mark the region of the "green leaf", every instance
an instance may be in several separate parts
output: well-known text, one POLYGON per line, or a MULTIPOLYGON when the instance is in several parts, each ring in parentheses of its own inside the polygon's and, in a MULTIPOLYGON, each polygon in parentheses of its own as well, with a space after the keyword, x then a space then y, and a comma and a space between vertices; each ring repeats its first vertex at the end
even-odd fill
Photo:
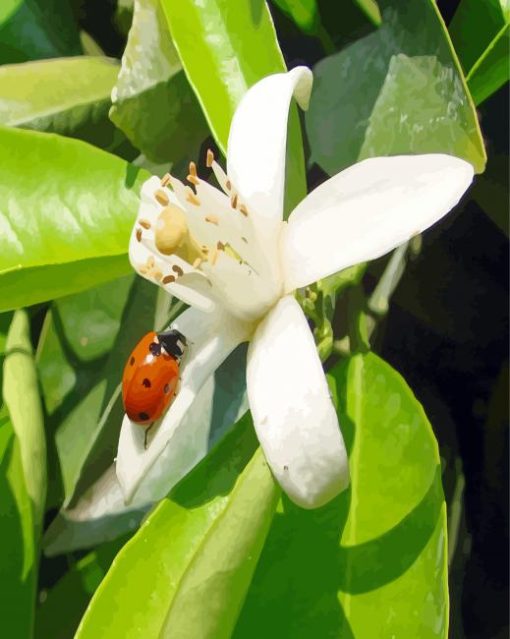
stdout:
POLYGON ((285 498, 278 508, 234 634, 234 638, 267 637, 358 637, 407 639, 414 637, 435 639, 447 636, 448 614, 448 597, 446 577, 446 516, 440 477, 440 463, 436 440, 422 408, 405 382, 392 368, 372 353, 342 361, 331 373, 333 395, 340 398, 339 418, 350 456, 351 488, 324 507, 314 511, 301 510, 285 498))
POLYGON ((41 593, 43 601, 36 610, 35 639, 66 639, 74 635, 83 614, 92 596, 106 574, 116 554, 124 544, 127 539, 123 538, 100 547, 79 560, 49 591, 41 593))
POLYGON ((449 30, 455 49, 466 75, 467 82, 477 106, 509 80, 510 72, 508 63, 509 51, 510 18, 508 10, 500 0, 462 0, 459 5, 449 26, 449 30))
POLYGON ((346 47, 341 52, 319 62, 315 68, 315 87, 306 120, 312 159, 331 175, 364 158, 376 156, 438 152, 450 153, 470 161, 478 172, 483 172, 486 158, 475 110, 446 30, 433 0, 413 0, 405 4, 384 0, 379 3, 382 11, 382 25, 377 31, 346 47))
POLYGON ((48 132, 54 132, 67 136, 79 138, 107 149, 116 149, 124 138, 108 119, 108 113, 111 103, 110 96, 119 72, 119 66, 116 60, 103 57, 88 57, 82 56, 0 66, 0 122, 4 125, 48 132))
POLYGON ((41 528, 45 505, 47 479, 46 474, 46 449, 43 414, 39 395, 37 374, 30 337, 30 327, 28 317, 24 310, 20 310, 15 313, 7 336, 3 383, 3 398, 9 413, 12 426, 20 445, 20 453, 25 476, 25 484, 33 507, 35 534, 37 540, 41 528))
POLYGON ((253 453, 257 443, 250 425, 245 419, 171 494, 150 515, 141 529, 126 545, 117 557, 107 576, 97 591, 78 630, 77 639, 96 638, 106 626, 111 635, 129 639, 161 636, 215 638, 229 637, 254 570, 271 521, 279 493, 260 451, 253 453))
POLYGON ((146 173, 112 155, 79 141, 36 132, 0 128, 0 226, 3 238, 0 260, 1 311, 32 304, 80 291, 130 272, 127 256, 128 241, 138 205, 138 193, 141 180, 146 178, 146 173))
POLYGON ((70 4, 67 0, 2 0, 0 8, 0 63, 6 63, 23 62, 29 60, 82 54, 77 27, 72 12, 70 4))
POLYGON ((316 0, 273 0, 274 4, 276 5, 295 22, 296 25, 306 33, 312 33, 316 30, 318 19, 318 9, 316 0))
POLYGON ((17 637, 29 639, 32 635, 36 583, 37 579, 36 544, 34 537, 34 525, 31 501, 26 486, 19 441, 15 435, 7 412, 4 407, 0 412, 0 525, 2 540, 2 551, 0 555, 0 590, 2 594, 2 633, 8 637, 17 637))
POLYGON ((208 134, 208 129, 195 96, 189 85, 172 42, 164 16, 157 0, 136 0, 134 7, 134 17, 123 56, 121 69, 113 95, 113 104, 110 114, 111 119, 148 158, 155 162, 172 162, 195 155, 199 146, 208 134))

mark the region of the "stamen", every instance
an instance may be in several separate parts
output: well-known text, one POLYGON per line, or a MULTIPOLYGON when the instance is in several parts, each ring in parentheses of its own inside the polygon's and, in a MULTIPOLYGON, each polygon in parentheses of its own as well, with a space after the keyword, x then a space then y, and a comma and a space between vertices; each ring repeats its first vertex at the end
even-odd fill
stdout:
POLYGON ((137 228, 136 231, 136 238, 138 242, 140 242, 142 238, 142 230, 139 228, 137 228))
POLYGON ((214 154, 212 150, 210 149, 207 150, 206 159, 206 166, 209 168, 211 168, 214 161, 214 154))
POLYGON ((213 247, 208 257, 209 263, 210 261, 211 266, 214 266, 218 258, 219 253, 217 247, 213 247))
POLYGON ((225 244, 220 241, 218 241, 217 244, 217 249, 223 251, 225 248, 225 244))
POLYGON ((184 273, 183 269, 179 266, 178 265, 174 265, 173 264, 172 269, 179 277, 183 275, 184 273))
POLYGON ((144 219, 139 219, 138 222, 143 228, 147 230, 151 228, 151 225, 149 221, 144 219))
POLYGON ((159 189, 154 193, 155 200, 156 199, 157 200, 159 204, 165 206, 169 204, 169 199, 167 195, 163 190, 159 189))
POLYGON ((231 198, 231 204, 232 208, 236 209, 237 207, 238 199, 238 195, 235 193, 234 193, 231 198))
POLYGON ((170 183, 171 179, 171 175, 168 173, 166 173, 161 179, 161 186, 165 187, 166 186, 170 183))
POLYGON ((162 282, 163 284, 167 284, 175 282, 176 279, 175 276, 171 275, 166 275, 168 276, 163 277, 162 282))
POLYGON ((247 237, 241 236, 241 240, 245 242, 247 244, 248 244, 248 240, 245 238, 247 237))
POLYGON ((155 264, 155 260, 153 256, 151 254, 147 259, 147 260, 146 264, 149 269, 151 269, 153 268, 155 264))
POLYGON ((247 207, 243 204, 241 204, 239 208, 239 210, 246 218, 248 215, 248 211, 247 207))
POLYGON ((205 221, 212 224, 217 225, 219 224, 219 218, 216 216, 211 214, 206 216, 205 217, 205 221))
POLYGON ((226 189, 230 191, 232 187, 231 182, 229 179, 227 179, 225 185, 226 189))
POLYGON ((139 265, 138 268, 138 272, 142 275, 143 275, 147 274, 149 269, 144 265, 139 265))
POLYGON ((159 269, 155 269, 152 274, 153 278, 157 281, 161 281, 163 275, 161 271, 159 269))
POLYGON ((187 181, 194 185, 199 185, 200 183, 200 182, 199 178, 195 175, 189 174, 186 179, 187 179, 187 181))
POLYGON ((195 177, 197 177, 196 163, 195 165, 195 163, 191 161, 189 164, 189 174, 195 177))
POLYGON ((193 191, 188 187, 187 189, 186 196, 186 200, 192 204, 196 206, 200 206, 201 202, 200 201, 193 191))
POLYGON ((194 269, 198 269, 201 263, 202 263, 202 259, 200 258, 196 258, 193 263, 192 265, 194 269))

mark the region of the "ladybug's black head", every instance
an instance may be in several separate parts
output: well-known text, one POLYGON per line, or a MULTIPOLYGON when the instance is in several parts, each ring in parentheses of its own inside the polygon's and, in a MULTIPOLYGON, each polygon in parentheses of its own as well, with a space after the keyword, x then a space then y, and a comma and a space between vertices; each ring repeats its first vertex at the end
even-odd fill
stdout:
POLYGON ((177 360, 181 360, 187 345, 187 341, 184 335, 175 329, 171 329, 157 334, 159 342, 164 348, 166 352, 177 360))

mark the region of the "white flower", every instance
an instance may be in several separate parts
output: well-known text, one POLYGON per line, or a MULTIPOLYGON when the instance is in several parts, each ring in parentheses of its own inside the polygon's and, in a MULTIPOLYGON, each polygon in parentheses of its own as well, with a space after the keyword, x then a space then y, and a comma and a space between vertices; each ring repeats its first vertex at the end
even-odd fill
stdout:
POLYGON ((442 154, 372 158, 358 163, 331 178, 306 197, 284 223, 283 207, 288 108, 293 96, 305 110, 312 86, 312 72, 302 66, 288 72, 267 77, 248 90, 233 117, 228 144, 226 175, 209 153, 208 161, 222 190, 198 178, 193 163, 188 178, 194 189, 169 176, 161 181, 154 176, 143 185, 140 212, 130 243, 130 259, 136 270, 191 306, 172 324, 187 337, 190 347, 182 366, 181 388, 169 410, 152 432, 145 449, 143 428, 124 417, 117 456, 117 474, 127 500, 133 496, 144 476, 171 442, 205 381, 239 343, 248 339, 247 392, 256 431, 272 473, 292 500, 304 507, 317 507, 329 501, 349 484, 347 456, 336 414, 308 323, 292 292, 351 265, 379 257, 436 222, 456 204, 472 180, 474 170, 466 161, 442 154))

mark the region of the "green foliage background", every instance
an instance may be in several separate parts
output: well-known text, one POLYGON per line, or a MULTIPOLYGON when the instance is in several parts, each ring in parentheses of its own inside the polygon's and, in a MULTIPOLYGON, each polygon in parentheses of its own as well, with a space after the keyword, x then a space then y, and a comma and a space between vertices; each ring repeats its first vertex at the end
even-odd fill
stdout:
POLYGON ((252 638, 500 638, 507 634, 507 383, 508 98, 510 13, 505 0, 445 2, 402 0, 117 0, 5 0, 0 7, 0 411, 0 635, 11 638, 252 638), (351 488, 320 510, 304 512, 280 493, 258 448, 245 398, 245 347, 236 350, 201 394, 202 421, 189 427, 208 434, 206 449, 192 436, 180 443, 170 484, 153 487, 161 499, 123 505, 112 467, 123 413, 119 385, 124 361, 142 333, 162 327, 183 308, 131 273, 126 251, 142 182, 151 174, 186 176, 188 161, 202 159, 209 146, 224 154, 232 114, 245 91, 263 76, 305 63, 313 69, 315 81, 310 108, 303 118, 293 109, 289 123, 287 211, 311 188, 358 160, 378 155, 445 152, 470 160, 477 174, 474 185, 453 214, 431 232, 374 263, 358 265, 312 286, 299 298, 313 328, 348 447, 351 467, 351 488))

